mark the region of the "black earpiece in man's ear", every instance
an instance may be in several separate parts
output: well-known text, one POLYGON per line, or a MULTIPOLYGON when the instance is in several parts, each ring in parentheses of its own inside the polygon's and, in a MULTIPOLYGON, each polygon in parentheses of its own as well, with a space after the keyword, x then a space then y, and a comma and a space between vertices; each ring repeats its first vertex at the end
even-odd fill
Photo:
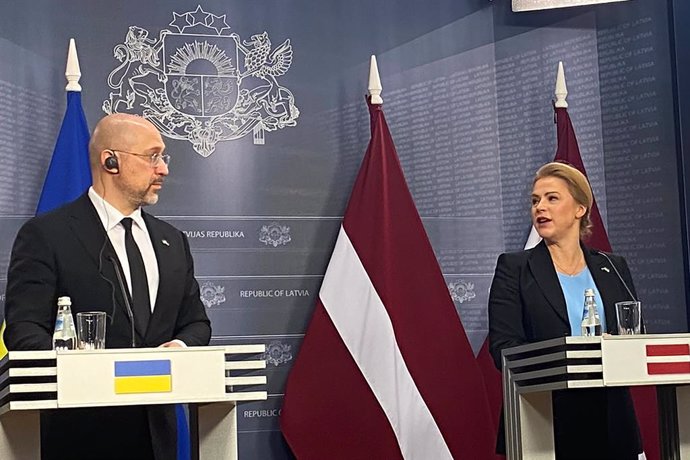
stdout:
POLYGON ((108 171, 115 174, 119 173, 119 164, 118 159, 113 151, 111 151, 109 157, 105 159, 104 164, 104 168, 108 171))

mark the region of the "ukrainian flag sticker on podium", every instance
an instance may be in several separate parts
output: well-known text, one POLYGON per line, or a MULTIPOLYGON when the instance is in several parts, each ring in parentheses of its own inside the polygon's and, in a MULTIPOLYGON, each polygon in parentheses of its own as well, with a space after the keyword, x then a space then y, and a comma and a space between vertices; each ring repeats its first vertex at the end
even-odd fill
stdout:
POLYGON ((171 360, 140 360, 138 361, 114 361, 114 386, 116 394, 157 393, 172 392, 171 360))

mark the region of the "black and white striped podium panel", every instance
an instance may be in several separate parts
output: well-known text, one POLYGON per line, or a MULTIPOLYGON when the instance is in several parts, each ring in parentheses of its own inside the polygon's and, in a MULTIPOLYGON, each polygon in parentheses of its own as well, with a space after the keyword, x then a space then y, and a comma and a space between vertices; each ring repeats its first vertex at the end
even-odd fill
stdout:
POLYGON ((192 403, 198 416, 198 452, 200 460, 237 459, 237 439, 236 406, 239 401, 267 400, 266 377, 262 375, 253 375, 253 371, 266 368, 265 360, 251 357, 265 352, 265 345, 238 345, 219 347, 158 348, 57 351, 36 351, 10 352, 0 363, 0 457, 4 460, 40 459, 40 410, 49 409, 155 404, 192 403))
POLYGON ((601 337, 564 337, 503 350, 503 383, 507 460, 555 460, 551 392, 555 390, 615 386, 657 385, 660 425, 661 458, 665 460, 690 459, 690 334, 668 334, 662 335, 609 336, 601 337))

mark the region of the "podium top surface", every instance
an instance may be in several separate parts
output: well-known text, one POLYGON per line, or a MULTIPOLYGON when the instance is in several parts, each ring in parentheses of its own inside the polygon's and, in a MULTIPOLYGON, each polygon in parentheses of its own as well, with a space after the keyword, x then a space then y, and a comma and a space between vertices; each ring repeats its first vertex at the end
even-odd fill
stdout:
POLYGON ((546 349, 562 346, 566 347, 570 346, 587 345, 600 346, 603 341, 651 341, 672 339, 686 340, 690 340, 690 333, 676 333, 674 334, 651 334, 629 335, 612 335, 608 334, 601 336, 592 337, 574 336, 566 336, 542 341, 530 343, 502 350, 503 356, 509 356, 537 350, 546 349))
POLYGON ((214 351, 230 354, 261 353, 265 352, 265 344, 252 344, 249 345, 211 346, 195 347, 173 348, 131 348, 111 349, 89 350, 51 350, 29 351, 9 351, 7 355, 0 361, 0 367, 6 360, 43 360, 56 359, 58 354, 63 355, 77 354, 78 355, 108 355, 149 353, 154 351, 158 353, 188 353, 214 351))
POLYGON ((522 392, 585 387, 653 385, 666 384, 690 384, 690 334, 659 334, 587 337, 563 337, 524 345, 503 350, 503 369, 510 374, 510 378, 522 392))
POLYGON ((266 376, 253 374, 254 370, 265 369, 265 344, 252 345, 220 346, 176 348, 139 348, 91 350, 11 351, 0 363, 0 413, 8 410, 111 406, 145 404, 199 403, 242 401, 266 399, 267 391, 248 388, 266 384, 266 376))

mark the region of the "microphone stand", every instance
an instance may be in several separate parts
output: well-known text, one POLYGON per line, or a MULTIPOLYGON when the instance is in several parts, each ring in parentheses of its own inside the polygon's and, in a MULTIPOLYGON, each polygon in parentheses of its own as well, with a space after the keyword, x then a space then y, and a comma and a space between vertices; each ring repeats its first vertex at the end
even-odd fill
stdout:
POLYGON ((109 255, 107 258, 113 265, 116 275, 121 293, 123 297, 128 316, 130 321, 131 329, 132 348, 136 348, 134 315, 129 301, 129 297, 123 281, 123 277, 120 271, 120 268, 117 262, 113 256, 109 255))
POLYGON ((610 258, 609 258, 607 254, 602 251, 597 251, 597 253, 603 256, 609 263, 613 269, 616 275, 622 284, 633 301, 639 301, 633 294, 631 290, 619 272, 617 268, 610 258))
MULTIPOLYGON (((604 257, 609 263, 613 269, 616 275, 622 284, 633 301, 640 302, 633 294, 627 283, 625 281, 615 265, 606 253, 597 250, 596 252, 604 257)), ((646 333, 646 326, 642 319, 642 313, 640 310, 640 321, 642 333, 646 333)))

